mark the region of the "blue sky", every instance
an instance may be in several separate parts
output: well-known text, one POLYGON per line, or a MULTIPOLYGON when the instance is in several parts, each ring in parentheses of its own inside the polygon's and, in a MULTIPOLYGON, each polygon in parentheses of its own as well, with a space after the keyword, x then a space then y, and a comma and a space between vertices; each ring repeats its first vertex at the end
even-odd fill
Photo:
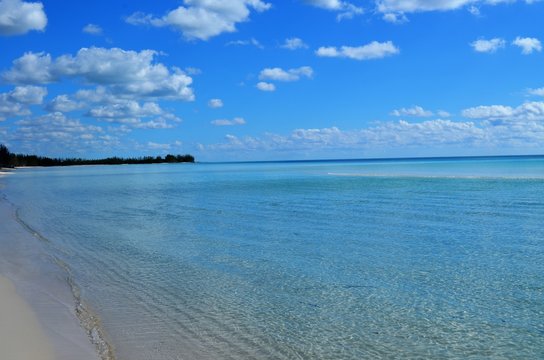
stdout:
POLYGON ((281 0, 101 1, 42 1, 0 0, 0 140, 13 151, 54 156, 104 157, 112 155, 133 156, 191 152, 201 161, 519 154, 544 154, 544 26, 544 1, 461 0, 281 0))

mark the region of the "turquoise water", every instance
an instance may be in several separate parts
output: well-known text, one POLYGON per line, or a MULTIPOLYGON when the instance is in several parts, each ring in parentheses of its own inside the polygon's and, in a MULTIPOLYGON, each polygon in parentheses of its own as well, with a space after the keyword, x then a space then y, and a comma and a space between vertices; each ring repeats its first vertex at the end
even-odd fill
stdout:
POLYGON ((416 160, 406 161, 103 166, 20 170, 2 180, 7 198, 19 207, 19 218, 50 241, 49 252, 69 266, 84 298, 99 316, 119 359, 334 359, 397 358, 544 358, 544 158, 416 160))

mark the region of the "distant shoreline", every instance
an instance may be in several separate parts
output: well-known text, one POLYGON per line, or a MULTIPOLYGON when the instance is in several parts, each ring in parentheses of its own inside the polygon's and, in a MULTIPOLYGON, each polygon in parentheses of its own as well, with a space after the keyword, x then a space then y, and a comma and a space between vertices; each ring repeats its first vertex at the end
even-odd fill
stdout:
POLYGON ((531 154, 529 155, 492 155, 470 156, 452 156, 420 157, 409 157, 359 158, 350 158, 340 159, 336 158, 332 159, 305 159, 283 160, 259 160, 237 161, 200 161, 197 163, 206 164, 247 164, 270 163, 329 163, 336 162, 340 163, 345 162, 366 162, 370 163, 375 162, 398 162, 421 161, 443 161, 464 160, 468 160, 519 159, 544 159, 544 154, 531 154))

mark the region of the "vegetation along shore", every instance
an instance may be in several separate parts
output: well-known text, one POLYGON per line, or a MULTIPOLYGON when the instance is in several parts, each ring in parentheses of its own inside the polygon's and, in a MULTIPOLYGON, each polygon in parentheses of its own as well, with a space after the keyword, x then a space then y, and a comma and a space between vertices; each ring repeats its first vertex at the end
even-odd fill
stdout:
POLYGON ((188 154, 182 155, 175 155, 169 154, 165 156, 149 156, 134 158, 111 157, 99 159, 65 158, 53 158, 42 156, 22 154, 17 154, 11 153, 5 145, 0 144, 0 167, 8 168, 28 166, 62 166, 85 165, 109 165, 132 164, 174 163, 195 163, 194 157, 188 154))

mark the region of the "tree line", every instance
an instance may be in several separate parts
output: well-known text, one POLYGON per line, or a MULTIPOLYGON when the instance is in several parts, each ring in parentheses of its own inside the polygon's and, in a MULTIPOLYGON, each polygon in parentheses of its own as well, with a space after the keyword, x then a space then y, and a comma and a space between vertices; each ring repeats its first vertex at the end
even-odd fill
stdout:
POLYGON ((9 168, 27 166, 62 166, 85 165, 109 165, 132 164, 174 163, 183 163, 185 162, 194 163, 195 160, 193 156, 188 154, 184 155, 175 155, 169 154, 164 157, 160 156, 155 157, 151 156, 132 158, 110 157, 102 159, 63 158, 53 158, 42 156, 22 154, 17 154, 11 153, 5 145, 0 144, 0 168, 9 168))

